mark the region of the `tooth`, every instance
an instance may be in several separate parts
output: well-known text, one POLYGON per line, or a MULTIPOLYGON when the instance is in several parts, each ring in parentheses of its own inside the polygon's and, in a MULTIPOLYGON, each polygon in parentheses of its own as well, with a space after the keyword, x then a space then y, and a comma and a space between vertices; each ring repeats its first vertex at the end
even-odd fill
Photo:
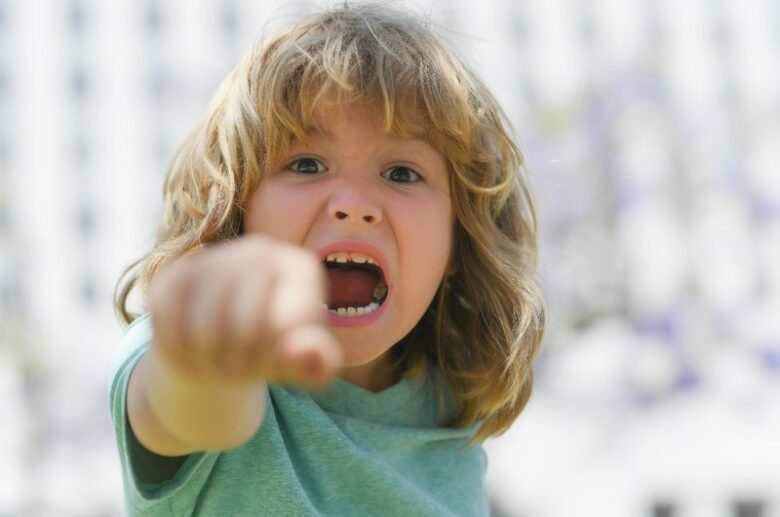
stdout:
POLYGON ((370 257, 366 257, 366 261, 370 264, 377 265, 376 261, 372 258, 370 257))
POLYGON ((379 304, 375 302, 371 302, 368 307, 370 307, 372 311, 377 309, 379 306, 379 304))
POLYGON ((326 261, 332 262, 335 261, 335 255, 333 254, 331 254, 327 256, 326 261))
POLYGON ((364 263, 367 261, 367 257, 364 255, 358 253, 354 253, 351 257, 352 262, 359 263, 364 263))
POLYGON ((336 262, 341 263, 346 263, 347 261, 347 256, 343 254, 340 254, 335 257, 336 262))
POLYGON ((347 308, 347 314, 348 316, 352 316, 356 314, 357 312, 355 308, 350 306, 350 307, 347 308))
POLYGON ((347 314, 347 309, 346 309, 343 307, 338 307, 340 308, 336 309, 336 314, 338 314, 340 316, 346 316, 347 314))
POLYGON ((380 299, 387 294, 387 286, 382 284, 378 284, 375 288, 373 292, 373 298, 376 299, 380 299))
POLYGON ((356 310, 356 311, 358 315, 362 315, 366 313, 366 307, 358 307, 356 310))

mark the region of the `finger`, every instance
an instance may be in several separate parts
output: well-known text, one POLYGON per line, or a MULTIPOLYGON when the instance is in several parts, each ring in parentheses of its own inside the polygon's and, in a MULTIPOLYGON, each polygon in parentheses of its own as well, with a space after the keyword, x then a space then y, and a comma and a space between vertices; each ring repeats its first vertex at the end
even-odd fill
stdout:
POLYGON ((323 322, 322 305, 324 297, 324 274, 319 263, 313 255, 297 250, 292 250, 288 253, 279 254, 277 260, 285 262, 276 268, 279 276, 276 282, 276 287, 270 300, 269 317, 273 326, 272 331, 277 338, 288 331, 298 326, 323 322))
POLYGON ((270 337, 266 313, 270 294, 273 290, 274 282, 272 276, 263 271, 256 271, 241 279, 237 284, 234 291, 228 301, 228 324, 226 332, 226 341, 222 350, 224 360, 223 365, 227 374, 238 376, 246 375, 253 369, 252 364, 257 361, 262 362, 268 362, 270 337))
POLYGON ((184 300, 189 299, 193 284, 186 279, 182 270, 175 265, 163 270, 156 275, 149 288, 149 300, 154 338, 154 344, 165 358, 173 366, 182 370, 188 371, 192 369, 186 349, 186 344, 189 338, 187 320, 187 305, 184 300))
POLYGON ((342 359, 341 348, 338 342, 325 326, 316 324, 297 327, 285 333, 278 341, 278 346, 280 374, 291 380, 308 385, 320 385, 332 379, 341 364, 342 359))
POLYGON ((194 289, 188 302, 189 306, 188 315, 189 320, 187 325, 190 330, 190 338, 187 342, 188 346, 186 352, 194 367, 203 372, 213 373, 217 370, 219 349, 224 343, 225 330, 228 325, 226 321, 228 317, 226 303, 230 291, 235 280, 220 274, 217 278, 200 281, 194 289))

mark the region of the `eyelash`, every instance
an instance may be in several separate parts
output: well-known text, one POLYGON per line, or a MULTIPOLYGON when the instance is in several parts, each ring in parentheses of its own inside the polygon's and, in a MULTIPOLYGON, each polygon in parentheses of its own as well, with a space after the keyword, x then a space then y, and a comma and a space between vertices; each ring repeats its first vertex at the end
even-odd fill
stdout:
MULTIPOLYGON (((423 180, 422 175, 413 169, 409 167, 401 165, 396 165, 382 172, 382 177, 395 183, 408 184, 415 183, 423 180), (392 171, 400 168, 401 169, 405 169, 411 173, 411 175, 416 176, 417 179, 413 181, 395 181, 385 177, 385 172, 392 171)), ((317 163, 318 165, 322 165, 320 161, 314 158, 308 157, 304 157, 293 160, 287 167, 287 169, 292 170, 294 173, 304 175, 312 175, 323 171, 318 170, 315 172, 302 172, 295 170, 294 165, 304 161, 311 161, 317 163)))

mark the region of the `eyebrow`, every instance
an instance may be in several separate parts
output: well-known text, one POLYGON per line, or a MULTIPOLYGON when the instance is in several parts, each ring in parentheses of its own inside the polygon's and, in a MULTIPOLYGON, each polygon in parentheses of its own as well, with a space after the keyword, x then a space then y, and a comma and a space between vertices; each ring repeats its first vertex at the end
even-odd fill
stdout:
MULTIPOLYGON (((303 128, 305 133, 317 137, 332 138, 331 132, 326 128, 321 128, 313 126, 307 126, 303 128)), ((430 142, 425 139, 422 134, 412 133, 411 138, 403 139, 391 134, 387 135, 390 139, 401 143, 406 142, 418 142, 430 145, 430 142)))
POLYGON ((303 128, 305 133, 307 134, 326 137, 330 137, 332 133, 325 128, 321 128, 313 126, 307 126, 303 128))

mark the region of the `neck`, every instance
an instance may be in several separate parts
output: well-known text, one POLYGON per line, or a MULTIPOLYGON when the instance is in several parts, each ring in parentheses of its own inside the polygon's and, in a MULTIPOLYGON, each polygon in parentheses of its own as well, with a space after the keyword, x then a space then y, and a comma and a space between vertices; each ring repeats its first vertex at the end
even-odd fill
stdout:
POLYGON ((393 367, 387 353, 372 361, 363 365, 342 368, 338 376, 344 380, 372 392, 379 392, 384 390, 397 383, 400 379, 400 377, 393 367))

